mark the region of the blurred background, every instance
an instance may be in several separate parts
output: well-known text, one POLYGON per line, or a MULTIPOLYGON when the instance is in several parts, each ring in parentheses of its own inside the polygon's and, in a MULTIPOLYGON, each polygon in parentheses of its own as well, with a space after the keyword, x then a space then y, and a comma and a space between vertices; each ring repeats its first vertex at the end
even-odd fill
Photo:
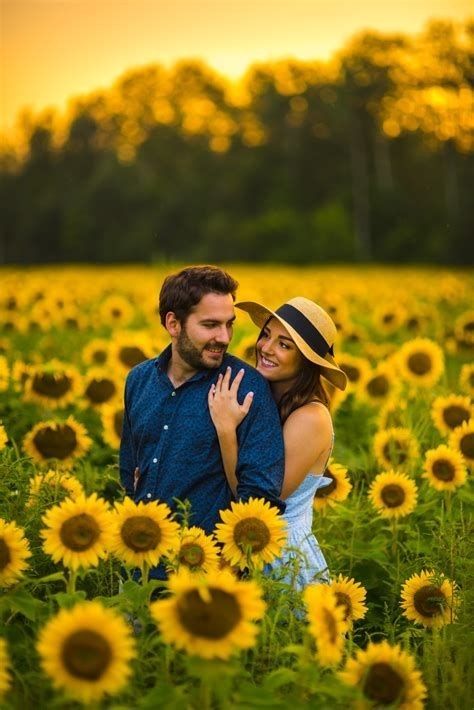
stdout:
POLYGON ((76 262, 263 262, 296 264, 379 262, 471 265, 474 259, 474 13, 471 0, 399 2, 295 0, 2 0, 2 141, 0 153, 1 240, 0 264, 29 264, 76 262))

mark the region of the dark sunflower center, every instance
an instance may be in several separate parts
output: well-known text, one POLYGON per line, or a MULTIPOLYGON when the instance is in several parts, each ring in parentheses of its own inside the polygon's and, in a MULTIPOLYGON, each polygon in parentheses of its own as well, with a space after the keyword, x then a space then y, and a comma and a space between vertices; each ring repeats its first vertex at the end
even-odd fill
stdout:
POLYGON ((394 321, 395 317, 393 313, 387 313, 383 316, 382 320, 384 324, 390 324, 394 321))
POLYGON ((59 375, 51 373, 42 373, 34 375, 32 385, 33 390, 40 395, 54 399, 58 399, 65 395, 70 389, 73 381, 65 375, 59 375))
POLYGON ((460 445, 461 453, 469 460, 474 460, 474 431, 463 436, 460 441, 460 445))
POLYGON ((145 515, 136 515, 127 519, 122 526, 121 531, 121 538, 126 546, 136 552, 144 552, 156 549, 162 538, 162 534, 159 525, 152 519, 145 515))
POLYGON ((74 316, 70 316, 66 318, 64 322, 66 327, 75 330, 79 329, 79 324, 77 318, 73 317, 74 316))
POLYGON ((3 538, 0 538, 0 571, 4 570, 11 560, 11 555, 9 547, 3 538))
POLYGON ((451 429, 453 429, 460 425, 465 421, 467 421, 470 417, 470 412, 463 407, 458 405, 450 405, 443 410, 443 419, 446 425, 451 429))
POLYGON ((468 321, 468 322, 464 324, 463 328, 464 332, 469 333, 470 333, 474 332, 474 321, 468 321))
POLYGON ((113 381, 106 378, 101 379, 93 379, 91 381, 86 389, 85 394, 90 401, 96 404, 100 404, 109 400, 116 392, 116 387, 113 381))
POLYGON ((139 347, 135 346, 125 346, 120 349, 119 356, 120 361, 127 367, 131 368, 142 362, 147 359, 146 355, 143 352, 139 347))
POLYGON ((399 465, 405 462, 408 458, 406 449, 399 440, 389 440, 383 448, 383 453, 385 460, 395 465, 399 465))
POLYGON ((432 367, 432 361, 428 354, 422 352, 414 353, 408 357, 407 364, 410 371, 416 375, 421 376, 426 374, 431 371, 432 367))
POLYGON ((178 615, 181 623, 188 633, 212 640, 218 640, 227 636, 238 624, 242 617, 240 607, 234 595, 225 591, 214 588, 209 588, 210 600, 205 602, 197 590, 192 590, 184 594, 177 602, 178 615))
POLYGON ((100 349, 93 351, 92 358, 93 362, 99 364, 103 364, 106 362, 107 358, 107 354, 105 350, 98 350, 100 349))
POLYGON ((420 322, 418 318, 413 316, 408 319, 406 323, 407 328, 411 330, 415 330, 419 328, 420 324, 420 322))
POLYGON ((330 642, 333 644, 337 642, 338 636, 337 624, 332 613, 325 608, 322 609, 322 614, 326 627, 327 632, 329 636, 330 642))
POLYGON ((199 544, 193 542, 182 544, 179 554, 179 561, 187 566, 192 567, 201 566, 205 559, 205 555, 203 549, 199 544))
POLYGON ((114 318, 120 318, 122 315, 122 311, 118 308, 116 307, 111 310, 111 314, 113 317, 114 318))
POLYGON ((387 377, 384 375, 377 375, 369 380, 367 384, 367 390, 371 396, 376 397, 384 397, 388 393, 389 389, 389 383, 387 377))
POLYGON ((107 640, 99 633, 89 630, 80 630, 73 633, 67 637, 62 649, 62 660, 68 672, 75 677, 87 681, 97 681, 102 677, 109 666, 113 656, 112 650, 107 640))
POLYGON ((404 689, 404 680, 394 668, 388 664, 380 662, 381 663, 374 663, 369 669, 365 678, 363 689, 363 694, 378 705, 391 705, 400 698, 404 689))
POLYGON ((237 546, 244 550, 248 548, 253 552, 258 552, 264 549, 271 540, 270 532, 266 524, 261 519, 250 517, 239 521, 235 526, 233 534, 234 540, 237 546))
POLYGON ((327 477, 333 480, 326 486, 317 489, 315 493, 315 498, 322 498, 326 497, 332 493, 337 487, 337 480, 327 468, 324 473, 324 477, 327 477))
POLYGON ((96 521, 92 516, 85 513, 81 513, 66 520, 62 525, 60 529, 60 537, 64 546, 74 551, 81 552, 86 550, 93 546, 100 535, 100 529, 96 521))
POLYGON ((417 590, 414 595, 413 603, 415 608, 420 615, 431 618, 441 613, 446 602, 445 596, 444 595, 440 588, 434 585, 426 585, 417 590))
POLYGON ((392 483, 384 486, 381 491, 381 496, 382 500, 386 507, 391 508, 395 508, 401 506, 405 500, 405 493, 404 489, 400 486, 392 483))
POLYGON ((114 430, 116 434, 119 438, 122 436, 123 420, 123 409, 120 409, 114 413, 114 430))
POLYGON ((442 459, 439 459, 433 463, 432 470, 434 476, 440 480, 445 481, 452 481, 455 477, 455 469, 450 461, 442 459))
POLYGON ((357 382, 360 378, 360 371, 357 367, 346 364, 340 365, 341 369, 345 372, 350 382, 357 382))
POLYGON ((340 591, 336 591, 336 602, 338 606, 342 606, 344 611, 344 620, 351 618, 352 614, 352 603, 349 595, 345 593, 340 591))
POLYGON ((48 426, 38 430, 33 439, 35 447, 44 458, 56 458, 62 460, 66 458, 73 453, 77 445, 77 441, 76 434, 72 428, 67 424, 63 424, 54 429, 48 426))

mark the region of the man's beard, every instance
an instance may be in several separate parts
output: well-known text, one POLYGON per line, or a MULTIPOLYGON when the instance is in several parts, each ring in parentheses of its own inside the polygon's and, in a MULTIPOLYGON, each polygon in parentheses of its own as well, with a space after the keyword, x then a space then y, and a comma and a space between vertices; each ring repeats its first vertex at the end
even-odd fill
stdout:
MULTIPOLYGON (((198 370, 203 369, 215 369, 221 366, 221 362, 217 362, 210 364, 206 363, 202 355, 202 351, 195 347, 195 346, 188 336, 185 328, 183 326, 176 342, 176 348, 178 353, 184 362, 194 369, 198 370)), ((213 347, 217 348, 221 347, 223 355, 225 354, 227 347, 214 344, 213 347)), ((205 347, 211 345, 208 342, 205 347)))

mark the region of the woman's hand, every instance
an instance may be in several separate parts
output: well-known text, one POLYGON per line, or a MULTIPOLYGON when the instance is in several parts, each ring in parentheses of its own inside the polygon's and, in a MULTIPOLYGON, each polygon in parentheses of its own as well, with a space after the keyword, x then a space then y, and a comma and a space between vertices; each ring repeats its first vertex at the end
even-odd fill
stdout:
POLYGON ((238 426, 248 413, 253 399, 253 392, 249 392, 245 397, 243 403, 239 404, 237 397, 239 385, 244 375, 244 368, 239 371, 231 384, 231 368, 228 367, 224 376, 220 374, 215 385, 212 385, 208 395, 208 402, 211 417, 218 433, 222 432, 235 431, 238 426))

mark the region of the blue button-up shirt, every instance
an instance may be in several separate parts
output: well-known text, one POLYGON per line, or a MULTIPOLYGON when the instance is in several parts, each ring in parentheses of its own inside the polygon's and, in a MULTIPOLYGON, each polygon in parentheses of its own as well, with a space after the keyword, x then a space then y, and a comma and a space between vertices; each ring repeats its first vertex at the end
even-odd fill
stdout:
POLYGON ((228 507, 232 499, 232 493, 227 483, 217 436, 208 408, 208 393, 212 383, 230 365, 234 377, 240 368, 245 368, 245 374, 239 388, 239 400, 242 401, 247 392, 254 391, 253 402, 247 415, 238 427, 237 497, 245 501, 252 496, 265 498, 284 512, 285 504, 279 499, 284 473, 284 452, 281 426, 277 410, 267 382, 255 369, 232 355, 226 354, 219 369, 201 370, 176 389, 166 374, 171 354, 171 346, 167 347, 159 357, 143 362, 130 371, 125 385, 125 406, 120 454, 120 475, 126 494, 138 501, 160 500, 176 510, 176 500, 191 502, 191 523, 211 533, 219 519, 219 511, 228 507), (139 468, 139 479, 134 491, 134 470, 139 468))

